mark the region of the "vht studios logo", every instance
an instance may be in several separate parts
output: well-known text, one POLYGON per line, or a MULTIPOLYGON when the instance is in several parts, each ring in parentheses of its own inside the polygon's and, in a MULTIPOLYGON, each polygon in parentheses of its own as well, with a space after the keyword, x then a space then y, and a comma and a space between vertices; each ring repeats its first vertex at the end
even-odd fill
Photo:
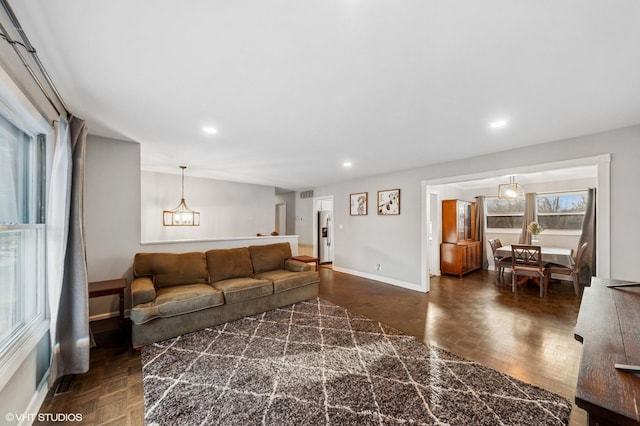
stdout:
POLYGON ((82 413, 23 413, 19 414, 15 413, 7 413, 4 418, 8 422, 18 421, 16 422, 26 422, 24 421, 32 422, 36 421, 41 422, 82 422, 82 413))

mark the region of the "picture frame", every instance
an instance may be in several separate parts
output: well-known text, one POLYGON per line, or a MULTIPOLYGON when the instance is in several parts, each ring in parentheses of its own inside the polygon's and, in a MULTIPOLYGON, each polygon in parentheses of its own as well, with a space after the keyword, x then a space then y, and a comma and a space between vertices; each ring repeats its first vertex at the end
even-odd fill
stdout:
POLYGON ((400 188, 392 189, 378 191, 377 205, 378 215, 400 215, 400 188))
POLYGON ((362 216, 368 214, 368 192, 360 192, 358 193, 353 193, 349 195, 350 201, 350 216, 362 216))

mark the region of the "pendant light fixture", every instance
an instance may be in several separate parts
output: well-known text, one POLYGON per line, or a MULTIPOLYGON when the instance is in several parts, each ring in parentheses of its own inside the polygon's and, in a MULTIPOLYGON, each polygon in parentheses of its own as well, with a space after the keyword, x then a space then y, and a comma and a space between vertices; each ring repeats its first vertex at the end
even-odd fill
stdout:
POLYGON ((509 184, 499 184, 498 192, 498 196, 500 199, 507 198, 513 198, 520 197, 524 196, 524 187, 521 185, 515 182, 515 177, 511 175, 509 184))
POLYGON ((187 167, 185 166, 179 166, 182 170, 182 196, 179 204, 174 210, 163 210, 163 226, 200 226, 200 213, 192 210, 186 204, 184 196, 184 172, 187 167))

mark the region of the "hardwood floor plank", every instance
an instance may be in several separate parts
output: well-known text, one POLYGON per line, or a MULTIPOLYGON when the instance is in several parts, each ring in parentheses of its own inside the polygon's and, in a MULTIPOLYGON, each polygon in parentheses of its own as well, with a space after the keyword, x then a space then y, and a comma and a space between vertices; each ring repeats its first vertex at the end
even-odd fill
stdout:
MULTIPOLYGON (((321 266, 320 296, 331 302, 394 327, 419 339, 561 395, 573 401, 582 346, 572 337, 580 305, 580 298, 574 295, 571 282, 552 282, 547 298, 540 298, 537 285, 524 285, 514 295, 509 285, 498 284, 493 272, 479 271, 466 275, 463 279, 445 276, 431 278, 431 292, 426 294, 334 271, 321 266)), ((95 335, 99 346, 91 350, 91 367, 88 373, 77 376, 69 392, 56 395, 51 390, 40 410, 44 413, 83 413, 83 424, 108 424, 143 425, 143 410, 142 373, 139 353, 131 349, 129 336, 114 331, 95 335)), ((570 425, 586 425, 586 413, 574 405, 570 425)), ((510 276, 505 272, 505 282, 509 283, 510 276)), ((117 321, 111 329, 117 329, 117 321)))

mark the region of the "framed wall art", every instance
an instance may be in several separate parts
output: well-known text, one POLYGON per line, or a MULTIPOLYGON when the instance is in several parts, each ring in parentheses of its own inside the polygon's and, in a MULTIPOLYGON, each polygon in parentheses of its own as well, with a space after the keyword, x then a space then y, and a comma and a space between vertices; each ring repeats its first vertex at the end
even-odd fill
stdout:
POLYGON ((400 189, 392 189, 386 190, 378 191, 378 204, 377 202, 378 210, 378 215, 400 215, 400 189))
POLYGON ((368 192, 362 192, 360 193, 354 193, 350 194, 350 215, 355 216, 368 215, 368 192))

